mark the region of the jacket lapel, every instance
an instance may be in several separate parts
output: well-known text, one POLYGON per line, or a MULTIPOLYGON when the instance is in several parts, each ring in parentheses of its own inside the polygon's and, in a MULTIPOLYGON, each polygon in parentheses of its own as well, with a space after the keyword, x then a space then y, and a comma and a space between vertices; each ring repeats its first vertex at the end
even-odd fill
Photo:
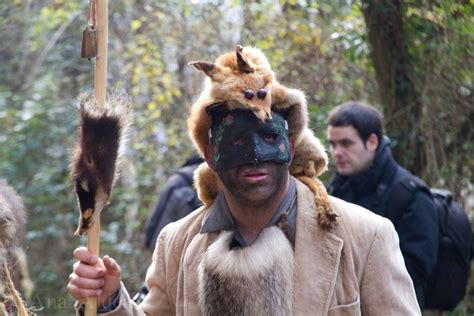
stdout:
POLYGON ((293 311, 295 315, 326 315, 328 311, 337 278, 343 240, 331 233, 321 229, 316 218, 316 208, 313 202, 307 201, 314 201, 314 194, 298 181, 297 188, 298 196, 297 200, 298 206, 297 211, 295 249, 295 258, 296 266, 294 276, 293 311))

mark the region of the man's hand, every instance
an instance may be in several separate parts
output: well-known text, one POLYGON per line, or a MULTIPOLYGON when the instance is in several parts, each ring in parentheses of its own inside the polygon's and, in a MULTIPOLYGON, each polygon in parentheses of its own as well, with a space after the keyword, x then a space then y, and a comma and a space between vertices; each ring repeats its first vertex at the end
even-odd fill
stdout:
POLYGON ((78 301, 83 301, 87 297, 98 297, 98 307, 102 306, 114 298, 115 294, 120 289, 121 273, 121 268, 114 259, 106 255, 102 260, 90 252, 84 247, 79 247, 74 250, 74 256, 78 261, 73 266, 73 271, 70 275, 67 287, 68 292, 78 301))

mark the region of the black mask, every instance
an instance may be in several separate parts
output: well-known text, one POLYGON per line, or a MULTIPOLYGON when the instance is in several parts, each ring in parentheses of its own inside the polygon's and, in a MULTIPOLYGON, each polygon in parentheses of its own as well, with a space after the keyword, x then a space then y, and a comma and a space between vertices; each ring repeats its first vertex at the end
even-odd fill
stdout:
POLYGON ((243 110, 234 110, 213 114, 213 121, 210 132, 210 152, 213 163, 216 170, 223 171, 239 166, 249 164, 256 164, 270 161, 278 163, 289 163, 291 159, 288 135, 288 127, 287 123, 281 114, 272 111, 272 121, 268 123, 264 123, 255 116, 251 111, 243 110))

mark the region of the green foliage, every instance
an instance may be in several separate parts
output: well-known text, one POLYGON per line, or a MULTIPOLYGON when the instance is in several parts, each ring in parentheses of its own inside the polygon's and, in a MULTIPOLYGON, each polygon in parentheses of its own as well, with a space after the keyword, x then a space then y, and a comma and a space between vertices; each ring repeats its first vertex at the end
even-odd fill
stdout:
POLYGON ((430 182, 449 186, 458 196, 467 194, 466 188, 474 181, 473 162, 470 158, 474 152, 474 134, 470 128, 474 117, 473 96, 473 87, 474 63, 472 56, 474 37, 474 23, 473 13, 474 7, 470 4, 452 0, 428 1, 411 1, 405 8, 406 19, 405 24, 409 52, 413 62, 416 75, 416 83, 418 90, 422 93, 424 112, 423 125, 427 131, 426 135, 421 135, 426 145, 429 158, 425 178, 430 182))
MULTIPOLYGON (((114 190, 111 204, 103 211, 101 252, 111 254, 122 266, 125 282, 131 293, 138 291, 151 255, 143 251, 142 238, 144 223, 157 198, 159 190, 168 177, 193 151, 187 133, 186 118, 189 107, 202 88, 203 75, 187 65, 192 60, 212 60, 223 52, 233 50, 236 44, 257 46, 265 51, 281 83, 304 90, 308 97, 312 128, 324 141, 327 112, 335 105, 351 99, 361 99, 377 104, 378 96, 363 17, 359 6, 345 1, 185 1, 177 0, 164 2, 154 1, 118 0, 109 2, 109 37, 108 86, 125 89, 133 99, 134 121, 120 179, 114 190)), ((79 216, 69 177, 69 156, 77 135, 78 114, 75 106, 78 94, 93 88, 94 61, 80 60, 80 37, 86 22, 87 1, 43 0, 39 1, 5 1, 0 4, 0 35, 4 44, 0 46, 0 170, 0 177, 8 180, 24 198, 29 217, 25 245, 36 290, 29 303, 44 308, 39 315, 71 315, 73 302, 65 290, 73 261, 72 250, 85 241, 72 236, 79 216)), ((472 7, 455 1, 443 0, 429 5, 421 1, 410 1, 406 8, 411 52, 417 65, 433 127, 444 122, 457 126, 468 121, 460 116, 472 110, 472 60, 465 60, 472 51, 472 7), (459 95, 465 96, 466 103, 459 103, 459 95)), ((463 183, 472 190, 472 162, 473 142, 460 142, 451 134, 440 134, 446 129, 432 129, 437 141, 459 143, 454 155, 443 161, 434 160, 449 183, 463 183)), ((322 180, 329 180, 329 173, 322 180)))

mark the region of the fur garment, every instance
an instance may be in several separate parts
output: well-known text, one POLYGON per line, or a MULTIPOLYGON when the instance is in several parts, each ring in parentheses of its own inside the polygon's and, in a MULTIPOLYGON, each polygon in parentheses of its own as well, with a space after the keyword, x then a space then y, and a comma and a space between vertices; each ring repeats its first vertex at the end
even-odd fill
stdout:
POLYGON ((1 181, 0 182, 0 241, 1 245, 0 250, 0 262, 3 262, 4 257, 7 253, 8 249, 17 245, 22 238, 24 232, 24 228, 26 220, 26 214, 24 210, 23 202, 14 189, 1 181))
POLYGON ((327 164, 328 158, 324 147, 319 140, 309 128, 305 128, 299 136, 299 141, 295 147, 295 152, 290 168, 290 172, 294 177, 305 176, 312 178, 320 175, 327 170, 327 164))
POLYGON ((109 201, 112 187, 118 176, 120 157, 124 149, 126 135, 130 122, 129 104, 131 99, 123 92, 115 92, 108 95, 105 106, 101 108, 92 94, 84 94, 79 97, 80 109, 80 136, 71 163, 71 176, 74 186, 80 210, 80 219, 75 235, 81 236, 86 233, 105 206, 109 201))
POLYGON ((24 207, 22 200, 13 188, 4 183, 0 179, 0 312, 9 309, 5 306, 13 306, 18 315, 27 315, 24 303, 18 291, 22 285, 29 285, 23 288, 26 295, 31 294, 32 287, 32 283, 28 276, 23 273, 27 267, 25 258, 21 258, 17 254, 22 249, 18 247, 23 237, 26 218, 24 207))
MULTIPOLYGON (((288 123, 288 135, 295 140, 295 155, 290 166, 290 173, 297 178, 304 177, 304 181, 311 188, 315 195, 315 200, 325 202, 318 212, 318 218, 322 218, 321 225, 329 230, 335 223, 336 216, 332 213, 324 186, 316 177, 327 170, 328 157, 324 148, 319 140, 308 127, 308 118, 306 97, 302 91, 286 87, 278 82, 263 52, 257 48, 237 46, 235 51, 224 54, 216 59, 215 63, 200 61, 189 63, 207 76, 203 91, 197 100, 191 107, 188 119, 188 128, 192 140, 199 154, 204 158, 209 139, 209 130, 211 126, 212 120, 209 110, 224 102, 229 110, 240 109, 250 110, 260 119, 265 122, 271 118, 271 110, 283 113, 288 123), (250 100, 245 97, 245 92, 249 90, 256 95, 263 88, 267 93, 266 98, 260 99, 255 97, 250 100)), ((195 172, 194 179, 199 198, 207 206, 211 205, 222 187, 221 183, 216 173, 204 162, 195 172)))
POLYGON ((199 303, 203 315, 291 315, 292 308, 294 259, 292 245, 279 227, 273 226, 263 230, 253 244, 245 248, 229 249, 229 245, 233 236, 233 232, 225 231, 221 232, 218 238, 204 253, 198 267, 198 281, 199 303))
MULTIPOLYGON (((299 141, 302 131, 307 127, 308 121, 306 99, 302 91, 288 88, 278 83, 263 52, 257 48, 237 46, 236 51, 224 54, 216 59, 215 63, 196 61, 189 64, 206 74, 205 86, 198 99, 192 106, 188 120, 188 127, 191 138, 200 155, 204 157, 205 148, 208 143, 208 132, 212 122, 211 117, 208 113, 208 108, 224 102, 229 110, 241 109, 251 110, 263 123, 271 119, 271 110, 282 112, 285 116, 289 124, 289 135, 299 141), (251 90, 256 95, 260 89, 265 89, 267 93, 266 97, 262 99, 255 97, 249 101, 244 95, 244 91, 251 90)), ((324 151, 319 159, 327 161, 324 151)))

